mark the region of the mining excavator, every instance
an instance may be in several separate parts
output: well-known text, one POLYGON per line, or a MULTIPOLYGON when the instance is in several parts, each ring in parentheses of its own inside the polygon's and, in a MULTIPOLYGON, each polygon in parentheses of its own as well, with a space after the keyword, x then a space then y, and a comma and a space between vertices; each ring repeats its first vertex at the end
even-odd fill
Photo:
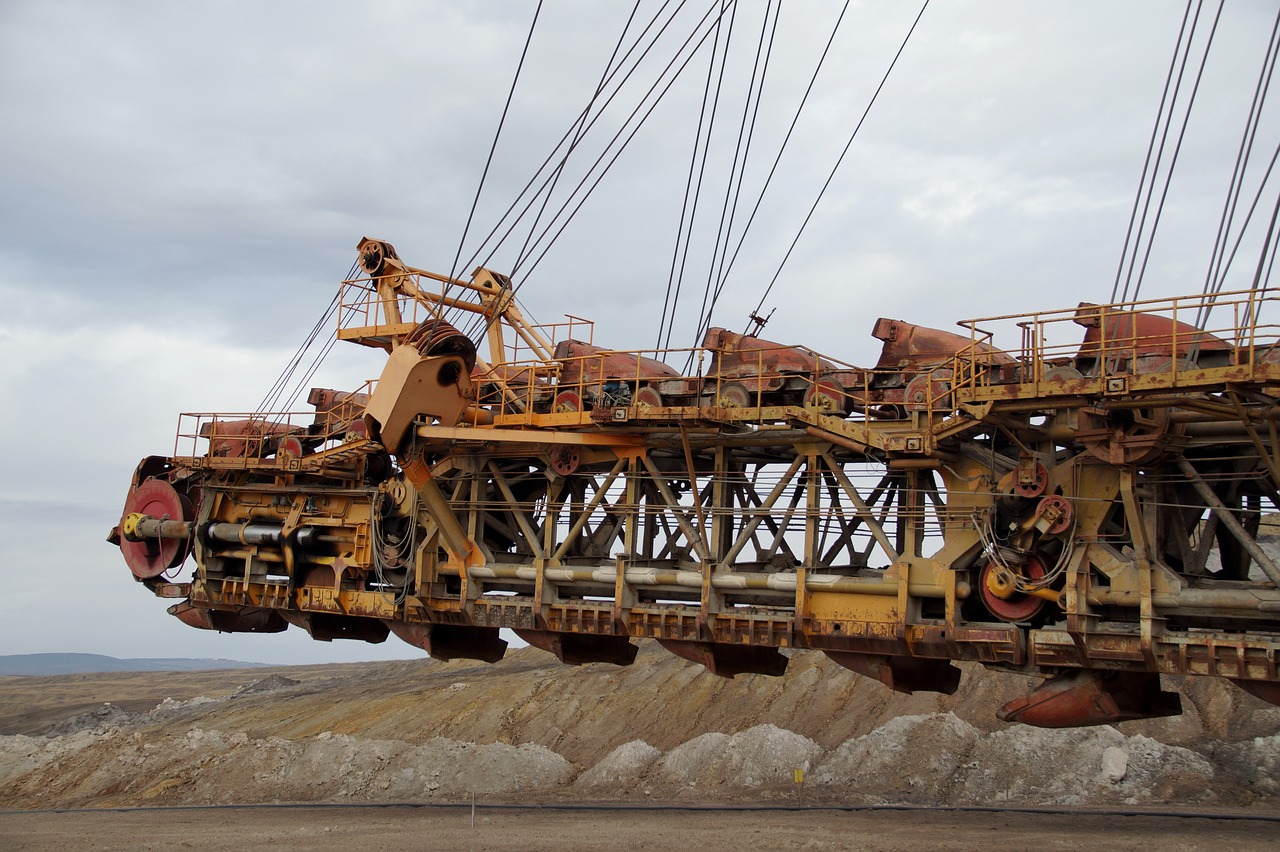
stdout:
POLYGON ((458 279, 410 267, 384 240, 359 243, 357 273, 339 287, 337 338, 387 353, 381 377, 356 391, 311 390, 308 411, 181 414, 174 455, 143 458, 133 476, 119 525, 110 532, 134 578, 192 627, 229 632, 307 631, 314 639, 383 642, 390 633, 440 659, 499 660, 506 650, 503 629, 571 664, 631 664, 644 637, 720 676, 785 674, 788 649, 816 651, 897 691, 956 691, 963 661, 1045 677, 1044 685, 998 710, 1004 720, 1058 728, 1178 714, 1179 696, 1161 687, 1161 675, 1219 676, 1272 703, 1280 703, 1280 566, 1266 544, 1280 501, 1280 335, 1255 319, 1277 292, 1261 290, 1111 304, 963 321, 954 333, 881 318, 870 329, 883 351, 874 367, 860 368, 802 347, 713 327, 694 349, 625 352, 597 344, 586 320, 539 326, 521 314, 510 279, 485 267, 458 279), (1001 332, 1020 347, 997 347, 1001 332))

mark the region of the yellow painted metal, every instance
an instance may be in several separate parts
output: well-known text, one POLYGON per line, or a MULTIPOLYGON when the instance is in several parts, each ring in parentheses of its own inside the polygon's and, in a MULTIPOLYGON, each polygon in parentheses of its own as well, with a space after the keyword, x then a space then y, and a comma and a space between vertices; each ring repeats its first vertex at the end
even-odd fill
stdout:
MULTIPOLYGON (((344 444, 334 424, 278 421, 311 441, 310 453, 290 458, 272 453, 269 434, 241 458, 215 457, 194 450, 202 423, 182 433, 190 448, 166 461, 202 488, 198 526, 207 523, 278 524, 279 546, 197 540, 191 603, 226 610, 261 607, 342 618, 954 658, 1030 668, 1092 665, 1277 680, 1280 591, 1244 583, 1220 589, 1169 565, 1168 542, 1186 536, 1160 508, 1161 479, 1142 465, 1170 465, 1222 436, 1257 453, 1274 480, 1277 446, 1275 388, 1280 385, 1280 363, 1240 316, 1273 294, 1223 294, 1218 306, 1233 318, 1215 332, 1235 345, 1233 361, 1191 370, 1179 364, 1144 371, 1100 366, 1096 376, 1052 371, 1079 354, 1060 324, 1075 322, 1080 309, 970 321, 971 345, 926 371, 922 402, 904 407, 896 396, 845 415, 820 403, 793 404, 820 380, 800 373, 783 377, 791 396, 753 387, 744 406, 729 376, 643 377, 642 357, 711 364, 712 351, 608 352, 635 358, 636 373, 565 381, 556 346, 590 325, 572 317, 566 327, 536 326, 518 311, 509 280, 478 268, 470 280, 450 279, 395 261, 387 275, 344 284, 338 336, 391 352, 367 413, 381 428, 344 444), (1027 594, 1049 602, 1050 625, 992 624, 970 592, 1001 547, 1043 560, 1055 583, 1031 589, 998 571, 987 572, 987 589, 998 597, 1027 594), (463 310, 479 318, 489 357, 447 382, 438 381, 451 355, 424 358, 399 341, 422 322, 463 310), (1151 460, 1118 465, 1107 460, 1110 439, 1093 429, 1094 453, 1081 449, 1091 422, 1110 427, 1151 410, 1169 413, 1151 460), (1194 625, 1226 613, 1260 630, 1247 640, 1177 624, 1188 613, 1194 625), (994 340, 988 326, 1013 324, 1024 338, 1012 365, 982 348, 994 340), (1015 492, 1028 459, 1044 465, 1048 478, 1041 503, 1015 492), (659 393, 660 406, 616 396, 616 384, 659 393), (555 392, 573 390, 583 410, 553 411, 555 392), (305 527, 325 530, 309 547, 296 536, 305 527), (573 464, 554 468, 547 463, 567 447, 573 464)), ((1141 310, 1184 318, 1204 304, 1198 297, 1097 307, 1101 317, 1141 310)), ((912 377, 899 371, 862 371, 844 391, 868 400, 872 389, 899 389, 912 377)), ((1105 340, 1135 361, 1142 340, 1105 340)), ((127 539, 138 526, 126 516, 120 530, 127 539)))

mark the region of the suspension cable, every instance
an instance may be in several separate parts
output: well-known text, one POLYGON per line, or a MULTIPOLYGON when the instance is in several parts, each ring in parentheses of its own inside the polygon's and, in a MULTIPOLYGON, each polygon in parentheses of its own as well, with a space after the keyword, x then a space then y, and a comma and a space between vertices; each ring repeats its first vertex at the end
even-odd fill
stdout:
MULTIPOLYGON (((826 180, 822 186, 764 293, 755 311, 759 312, 772 289, 776 283, 783 269, 849 150, 903 52, 929 4, 929 0, 925 0, 922 6, 880 81, 826 180)), ((710 323, 711 315, 709 310, 705 322, 710 323)), ((711 310, 715 306, 714 301, 711 310)))
POLYGON ((846 0, 834 25, 799 104, 759 193, 733 252, 720 280, 718 287, 726 280, 745 242, 746 237, 754 221, 792 135, 830 50, 832 44, 848 9, 850 3, 846 0))
MULTIPOLYGON (((510 217, 544 171, 555 159, 560 150, 575 132, 573 128, 588 117, 590 110, 590 105, 582 111, 557 143, 472 255, 468 267, 478 261, 491 241, 510 217)), ((681 0, 680 4, 661 27, 622 78, 596 114, 586 124, 581 136, 586 135, 611 104, 689 0, 681 0)), ((487 265, 497 250, 505 241, 553 179, 549 174, 530 197, 528 201, 482 261, 480 265, 487 265)), ((606 84, 610 84, 659 19, 671 0, 664 2, 613 70, 607 75, 606 84)), ((572 146, 560 159, 565 160, 572 151, 572 146)))
POLYGON ((1183 38, 1187 35, 1187 24, 1194 0, 1188 0, 1166 78, 1157 115, 1155 121, 1134 202, 1110 300, 1116 303, 1120 290, 1120 283, 1126 261, 1129 256, 1130 244, 1134 237, 1134 227, 1151 163, 1152 155, 1156 147, 1156 142, 1165 113, 1165 106, 1169 96, 1170 86, 1179 57, 1182 53, 1183 38))
POLYGON ((1205 44, 1203 53, 1192 90, 1189 97, 1168 169, 1165 175, 1165 181, 1147 239, 1147 243, 1132 296, 1134 300, 1138 299, 1164 207, 1195 102, 1224 5, 1226 0, 1221 0, 1205 44))
POLYGON ((556 186, 568 162, 569 156, 576 148, 586 130, 586 119, 605 87, 627 33, 639 9, 641 0, 636 0, 631 13, 626 22, 598 83, 585 109, 573 125, 573 139, 554 170, 549 186, 543 196, 543 201, 529 229, 524 242, 510 271, 510 276, 515 276, 527 254, 529 245, 554 192, 556 186))
POLYGON ((470 226, 502 131, 531 41, 542 6, 542 0, 539 0, 517 67, 482 174, 450 271, 449 279, 455 278, 458 270, 458 265, 470 226))
POLYGON ((1220 282, 1227 241, 1243 186, 1244 177, 1248 166, 1260 119, 1262 106, 1268 90, 1276 58, 1277 34, 1280 29, 1280 11, 1278 11, 1254 93, 1249 113, 1238 151, 1214 243, 1204 286, 1204 293, 1217 292, 1221 287, 1220 282))
MULTIPOLYGON (((532 264, 526 271, 521 283, 516 286, 522 286, 543 259, 570 222, 626 149, 644 123, 650 117, 712 32, 710 26, 693 46, 689 53, 676 69, 671 78, 663 87, 618 148, 608 160, 601 171, 590 184, 583 195, 570 210, 570 205, 580 189, 586 185, 597 165, 603 162, 612 145, 627 130, 627 124, 615 135, 614 139, 592 166, 561 208, 561 212, 568 210, 568 215, 555 231, 532 264)), ((539 237, 539 242, 550 233, 560 215, 558 212, 539 237)), ((661 82, 661 76, 646 95, 646 99, 661 82)), ((644 100, 632 115, 633 118, 643 106, 644 100)), ((678 53, 671 64, 680 58, 678 53)), ((696 30, 690 40, 697 35, 696 30)))
POLYGON ((519 289, 537 267, 577 213, 618 159, 694 57, 711 34, 715 22, 698 39, 698 33, 716 8, 713 4, 697 23, 693 30, 680 46, 654 82, 644 94, 636 106, 604 148, 533 243, 530 253, 537 247, 542 250, 526 270, 521 280, 514 285, 512 294, 519 289), (688 54, 671 75, 671 77, 659 91, 663 79, 677 63, 688 47, 688 54), (641 115, 641 111, 656 89, 657 95, 641 115), (604 160, 620 139, 621 143, 608 161, 604 160), (575 199, 585 186, 585 191, 575 205, 570 209, 575 199), (601 164, 605 163, 588 187, 587 185, 601 164), (634 120, 636 124, 623 139, 624 134, 634 120), (570 212, 560 221, 566 210, 570 212), (553 228, 555 233, 547 239, 553 228))
POLYGON ((1139 194, 1142 198, 1142 208, 1132 252, 1128 258, 1128 270, 1120 297, 1120 301, 1128 301, 1137 261, 1139 248, 1146 234, 1146 223, 1150 213, 1156 178, 1159 173, 1172 124, 1174 111, 1181 91, 1182 82, 1190 59, 1192 43, 1194 39, 1203 5, 1203 0, 1198 0, 1195 13, 1192 19, 1185 47, 1181 55, 1173 90, 1168 109, 1163 116, 1163 125, 1149 182, 1145 185, 1145 196, 1143 188, 1139 188, 1139 194))
MULTIPOLYGON (((324 328, 339 309, 340 293, 335 293, 329 304, 299 347, 270 387, 258 405, 257 412, 263 413, 269 412, 278 405, 281 395, 296 371, 300 366, 303 359, 324 328)), ((349 280, 354 276, 358 266, 358 261, 352 264, 344 280, 349 280)))
MULTIPOLYGON (((712 47, 697 131, 695 137, 688 180, 686 184, 684 203, 669 276, 663 310, 663 324, 667 317, 667 307, 669 302, 673 326, 692 239, 715 121, 718 110, 720 93, 732 35, 732 26, 736 16, 736 3, 731 18, 722 54, 719 49, 719 21, 717 21, 716 39, 712 47), (709 117, 707 113, 707 103, 718 58, 720 63, 720 70, 711 104, 709 117), (690 205, 690 187, 696 164, 698 176, 690 205), (688 228, 684 229, 685 217, 684 207, 688 209, 688 228), (707 131, 704 140, 702 132, 704 118, 707 123, 707 131), (676 262, 679 255, 679 268, 677 273, 676 262), (681 239, 682 235, 684 244, 681 251, 681 239), (674 278, 674 295, 672 288, 674 278)), ((667 348, 670 344, 671 328, 667 327, 665 347, 661 339, 662 328, 660 324, 657 348, 667 348)))
MULTIPOLYGON (((728 240, 737 211, 737 203, 740 196, 760 102, 781 6, 779 1, 766 51, 765 34, 770 31, 769 14, 773 7, 772 0, 768 0, 763 17, 750 79, 738 131, 733 160, 722 206, 699 316, 709 315, 708 303, 713 305, 718 297, 720 288, 715 286, 716 279, 722 271, 726 260, 728 240)), ((707 328, 700 328, 695 336, 695 342, 704 338, 707 328)))

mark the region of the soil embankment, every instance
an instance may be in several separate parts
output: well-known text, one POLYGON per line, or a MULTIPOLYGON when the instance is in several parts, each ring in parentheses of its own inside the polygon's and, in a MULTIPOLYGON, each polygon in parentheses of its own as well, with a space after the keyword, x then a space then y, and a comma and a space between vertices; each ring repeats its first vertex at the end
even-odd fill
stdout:
POLYGON ((1280 799, 1280 711, 1222 681, 1190 678, 1182 684, 1184 716, 1101 728, 1049 731, 999 723, 993 711, 1035 681, 968 666, 958 694, 901 696, 810 653, 794 654, 786 677, 717 678, 646 643, 634 667, 565 667, 535 648, 516 651, 500 664, 424 661, 247 670, 0 679, 0 804, 12 808, 284 802, 461 801, 474 793, 493 801, 782 801, 798 796, 792 770, 804 769, 808 801, 838 803, 1007 804, 1270 807, 1280 799))

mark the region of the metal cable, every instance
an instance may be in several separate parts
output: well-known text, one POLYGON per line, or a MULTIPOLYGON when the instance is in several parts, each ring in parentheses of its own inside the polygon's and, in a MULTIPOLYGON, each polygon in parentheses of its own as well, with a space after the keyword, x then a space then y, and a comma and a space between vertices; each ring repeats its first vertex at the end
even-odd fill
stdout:
MULTIPOLYGON (((484 239, 476 252, 472 254, 468 266, 478 262, 485 249, 530 190, 543 172, 553 161, 560 149, 573 134, 573 128, 586 118, 590 111, 585 108, 578 116, 554 147, 484 239)), ((606 100, 597 113, 586 125, 584 133, 590 130, 626 84, 688 1, 682 0, 680 4, 664 24, 606 100)), ((516 226, 544 191, 553 177, 548 175, 492 249, 480 264, 487 265, 494 253, 510 235, 516 226)), ((666 0, 661 7, 622 58, 617 69, 608 75, 607 82, 611 82, 656 22, 671 0, 666 0)))
MULTIPOLYGON (((920 10, 899 47, 844 147, 841 153, 814 201, 764 293, 755 311, 759 312, 781 273, 805 229, 812 217, 863 124, 870 112, 929 4, 929 0, 925 0, 920 10)), ((714 302, 710 308, 714 310, 714 302)), ((707 318, 709 324, 710 311, 707 318)))
MULTIPOLYGON (((1203 291, 1206 294, 1220 291, 1225 273, 1221 268, 1225 255, 1227 236, 1231 229, 1236 209, 1243 187, 1244 176, 1247 169, 1263 106, 1276 60, 1277 36, 1280 32, 1280 11, 1278 11, 1254 93, 1249 113, 1241 140, 1214 242, 1203 291)), ((1197 312, 1197 326, 1202 322, 1202 314, 1197 312)))
MULTIPOLYGON (((671 325, 667 327, 665 345, 662 339, 662 323, 656 348, 669 348, 672 328, 677 310, 694 229, 718 107, 724 71, 727 61, 737 7, 735 3, 722 54, 719 50, 719 18, 716 27, 716 39, 712 47, 710 60, 686 186, 681 218, 664 303, 662 321, 666 324, 668 302, 670 305, 671 325), (716 64, 719 58, 720 70, 711 104, 709 118, 707 114, 707 103, 716 64), (690 187, 696 164, 698 175, 690 206, 690 187), (707 122, 707 131, 704 140, 702 132, 704 118, 707 122), (686 207, 688 211, 688 229, 684 228, 686 207), (680 257, 678 274, 676 268, 676 255, 680 257), (681 235, 684 240, 683 252, 680 247, 681 235), (700 157, 698 152, 700 143, 702 148, 700 157), (672 287, 674 278, 674 294, 672 287)), ((724 6, 722 1, 722 18, 724 6)))
POLYGON ((1165 181, 1148 236, 1146 248, 1132 296, 1134 300, 1138 299, 1164 207, 1195 102, 1198 93, 1225 1, 1221 1, 1205 44, 1204 50, 1191 93, 1188 99, 1181 126, 1165 177, 1165 181))
MULTIPOLYGON (((1164 121, 1150 182, 1147 186, 1132 255, 1128 258, 1129 266, 1123 290, 1120 296, 1120 301, 1128 301, 1138 253, 1138 247, 1142 241, 1153 195, 1156 176, 1160 171, 1161 164, 1172 123, 1173 111, 1176 105, 1189 58, 1191 48, 1204 0, 1199 0, 1191 25, 1185 49, 1182 53, 1174 88, 1168 111, 1162 116, 1164 121)), ((1143 188, 1139 187, 1139 196, 1143 195, 1143 188)), ((1116 301, 1114 294, 1112 301, 1116 301)))
POLYGON ((459 244, 449 276, 450 280, 456 277, 463 247, 495 152, 513 97, 542 6, 542 0, 539 0, 517 67, 482 174, 459 244))
POLYGON ((640 5, 641 0, 637 0, 628 18, 598 83, 585 109, 571 127, 573 131, 573 139, 553 172, 549 186, 543 196, 543 201, 536 215, 523 244, 509 273, 512 278, 516 275, 525 258, 534 233, 549 203, 570 156, 586 132, 586 120, 607 83, 616 59, 640 5))
POLYGON ((850 2, 846 0, 830 34, 799 104, 758 195, 732 255, 724 271, 724 277, 727 278, 741 250, 767 191, 772 182, 778 166, 810 95, 814 84, 824 64, 832 44, 847 11, 850 2))
MULTIPOLYGON (((735 216, 743 182, 761 96, 773 44, 773 34, 769 39, 767 53, 765 47, 765 35, 769 28, 769 14, 773 7, 772 0, 768 2, 764 12, 751 75, 740 121, 733 159, 723 201, 699 316, 706 318, 695 335, 695 340, 703 340, 710 323, 709 302, 713 307, 721 288, 715 284, 723 270, 727 252, 727 244, 735 216)), ((778 15, 775 13, 772 33, 776 34, 778 15)), ((778 14, 782 10, 779 1, 778 14)))
POLYGON ((661 85, 663 77, 671 70, 714 10, 713 5, 697 23, 693 31, 685 40, 634 109, 608 143, 533 243, 534 248, 539 246, 556 225, 565 210, 569 212, 531 265, 525 270, 523 278, 513 286, 513 296, 529 277, 624 151, 712 32, 710 27, 697 41, 684 59, 626 137, 622 137, 654 91, 661 85), (620 138, 621 143, 591 184, 586 184, 620 138), (586 191, 570 211, 570 205, 585 185, 586 191))
POLYGON ((1148 148, 1134 202, 1110 300, 1116 303, 1126 258, 1128 258, 1130 243, 1133 237, 1133 230, 1142 196, 1142 190, 1146 183, 1152 155, 1163 117, 1175 68, 1182 50, 1182 42, 1194 0, 1188 0, 1178 37, 1167 74, 1157 115, 1149 142, 1148 148))
MULTIPOLYGON (((583 196, 573 208, 530 267, 525 271, 525 275, 519 286, 523 285, 542 260, 590 195, 615 163, 649 117, 669 91, 684 70, 711 34, 710 26, 693 47, 689 54, 675 71, 671 78, 661 90, 653 102, 644 113, 637 124, 624 139, 621 145, 605 165, 603 169, 587 189, 583 196)), ((562 207, 562 211, 568 209, 577 188, 562 207)), ((603 160, 608 151, 608 148, 593 165, 592 169, 603 160)), ((539 239, 549 233, 555 220, 548 226, 539 239)), ((578 188, 584 186, 590 176, 589 171, 587 176, 581 181, 578 188)), ((614 138, 618 139, 626 128, 625 124, 614 138)), ((659 84, 655 83, 650 92, 654 90, 659 84)), ((672 63, 679 58, 678 53, 672 63)))

